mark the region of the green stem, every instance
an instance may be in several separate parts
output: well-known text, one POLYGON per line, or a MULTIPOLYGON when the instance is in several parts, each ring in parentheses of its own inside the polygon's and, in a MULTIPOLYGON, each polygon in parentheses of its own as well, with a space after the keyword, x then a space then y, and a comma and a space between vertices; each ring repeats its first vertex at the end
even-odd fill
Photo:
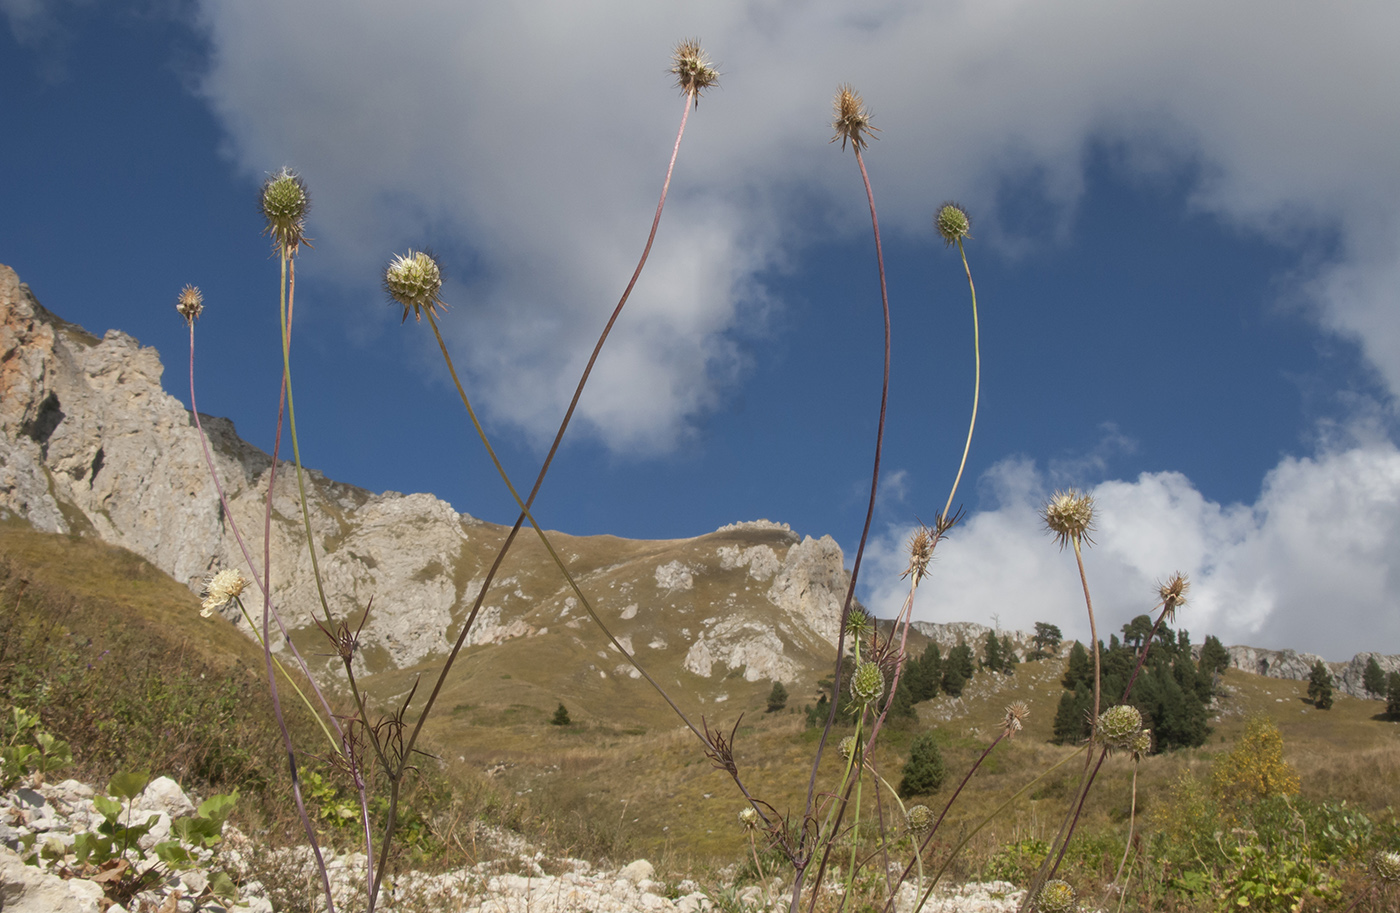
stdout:
POLYGON ((961 236, 957 243, 968 280, 971 296, 974 327, 975 379, 972 413, 965 445, 960 465, 942 515, 945 518, 949 516, 954 498, 967 462, 976 421, 980 394, 980 336, 976 295, 961 236))

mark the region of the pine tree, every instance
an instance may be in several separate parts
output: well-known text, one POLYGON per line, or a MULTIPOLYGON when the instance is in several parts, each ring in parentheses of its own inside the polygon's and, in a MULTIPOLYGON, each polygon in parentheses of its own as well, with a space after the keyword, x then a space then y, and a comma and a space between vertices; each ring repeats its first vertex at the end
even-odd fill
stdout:
POLYGON ((1322 660, 1317 660, 1311 670, 1310 679, 1307 693, 1308 699, 1313 701, 1317 709, 1323 710, 1330 709, 1333 704, 1333 680, 1330 672, 1322 660))
POLYGON ((789 696, 787 690, 780 681, 775 681, 768 697, 767 702, 767 712, 775 712, 783 710, 785 707, 789 696))
POLYGON ((1000 639, 996 636, 995 632, 989 631, 985 640, 981 667, 995 673, 1001 673, 1003 669, 1003 659, 1000 639))
POLYGON ((571 721, 570 716, 565 706, 560 702, 550 721, 551 725, 562 726, 566 726, 571 725, 571 721))
POLYGON ((1055 625, 1043 622, 1035 622, 1035 634, 1033 640, 1034 649, 1030 657, 1031 660, 1040 659, 1052 654, 1058 649, 1063 637, 1061 630, 1055 625))
POLYGON ((1014 672, 1014 667, 1021 661, 1014 650, 1014 647, 1009 635, 1004 635, 1001 640, 1003 663, 1003 672, 1010 674, 1014 672))
POLYGON ((1400 717, 1400 672, 1390 672, 1387 678, 1387 714, 1396 717, 1400 717))
POLYGON ((960 696, 968 681, 972 678, 974 671, 974 661, 972 648, 965 644, 959 644, 951 650, 944 666, 941 687, 948 694, 955 697, 960 696))
POLYGON ((1363 686, 1369 694, 1376 698, 1384 698, 1386 694, 1386 676, 1373 653, 1369 658, 1363 674, 1363 686))
POLYGON ((1077 641, 1072 646, 1067 662, 1065 673, 1061 680, 1062 686, 1073 691, 1079 683, 1088 683, 1092 688, 1093 670, 1093 664, 1087 649, 1077 641))
POLYGON ((1215 636, 1211 635, 1206 637, 1201 653, 1199 663, 1200 670, 1211 675, 1221 675, 1229 668, 1230 660, 1229 652, 1215 636))
POLYGON ((904 797, 934 793, 941 785, 946 775, 946 768, 935 739, 932 733, 925 733, 914 740, 911 746, 909 758, 904 767, 903 776, 898 789, 899 794, 904 797))

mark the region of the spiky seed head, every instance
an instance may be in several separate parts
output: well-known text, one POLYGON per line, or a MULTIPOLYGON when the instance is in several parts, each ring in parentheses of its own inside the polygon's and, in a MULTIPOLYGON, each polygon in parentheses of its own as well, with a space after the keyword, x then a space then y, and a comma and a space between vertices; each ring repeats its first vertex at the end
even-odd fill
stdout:
POLYGON ((867 147, 869 135, 880 131, 871 125, 870 120, 871 116, 860 95, 847 83, 839 87, 833 102, 835 116, 832 125, 835 132, 830 142, 840 139, 844 150, 848 139, 857 152, 867 147))
POLYGON ((1042 510, 1042 517, 1048 529, 1055 534, 1056 540, 1062 549, 1069 543, 1092 545, 1092 540, 1089 535, 1093 530, 1095 499, 1072 488, 1056 492, 1042 510))
POLYGON ((177 299, 176 309, 185 320, 188 325, 192 325, 202 312, 203 306, 202 293, 198 287, 191 285, 186 285, 180 293, 177 299))
POLYGON ((950 201, 943 204, 936 213, 934 221, 936 229, 943 238, 947 246, 951 246, 964 238, 970 237, 970 219, 966 210, 958 203, 950 201))
POLYGON ((1143 720, 1140 710, 1129 704, 1120 704, 1101 713, 1095 728, 1096 741, 1109 749, 1130 750, 1135 746, 1137 738, 1143 727, 1143 720))
POLYGON ((760 817, 757 811, 751 807, 747 807, 738 812, 738 819, 741 825, 744 830, 754 830, 760 825, 760 817))
POLYGON ((271 236, 278 251, 285 251, 288 257, 295 256, 301 243, 307 240, 304 233, 306 216, 310 205, 309 193, 303 180, 294 172, 285 167, 265 181, 260 194, 260 208, 266 222, 265 234, 271 236))
POLYGON ((1164 616, 1169 620, 1174 619, 1176 609, 1186 604, 1187 600, 1186 595, 1190 586, 1188 577, 1180 572, 1175 572, 1166 582, 1159 584, 1159 595, 1162 601, 1164 616))
POLYGON ((1021 731, 1024 727, 1024 721, 1029 715, 1028 706, 1023 702, 1014 702, 1006 707, 1003 722, 1003 731, 1008 738, 1013 737, 1015 733, 1021 731))
POLYGON ((1373 856, 1370 867, 1372 874, 1383 883, 1389 884, 1400 881, 1400 853, 1381 851, 1373 856))
POLYGON ((851 692, 857 702, 868 705, 876 702, 884 692, 885 682, 883 673, 877 663, 867 661, 859 665, 852 679, 851 692))
POLYGON ((250 583, 237 568, 228 568, 219 571, 210 578, 205 587, 205 597, 202 603, 201 617, 209 618, 215 610, 241 594, 250 583))
POLYGON ((719 73, 701 47, 698 39, 686 39, 677 45, 672 55, 673 65, 669 71, 676 76, 677 86, 684 94, 692 98, 696 106, 703 91, 718 84, 719 73))
POLYGON ((908 546, 910 557, 909 564, 902 577, 913 576, 912 582, 914 586, 918 585, 925 574, 932 557, 936 539, 931 530, 926 526, 921 524, 911 537, 908 546))
POLYGON ((934 821, 934 814, 930 808, 921 804, 910 807, 907 813, 907 820, 910 831, 920 835, 927 833, 932 828, 934 821))
POLYGON ((858 752, 860 747, 858 739, 853 735, 844 737, 839 744, 839 752, 842 759, 849 761, 852 757, 854 753, 858 752))
POLYGON ((1046 882, 1037 894, 1035 902, 1035 910, 1039 913, 1070 913, 1077 909, 1076 893, 1070 885, 1062 880, 1054 879, 1046 882))
POLYGON ((403 322, 411 312, 420 322, 424 309, 436 318, 436 306, 446 306, 439 296, 442 281, 440 268, 432 255, 423 251, 410 251, 405 255, 394 256, 385 270, 384 289, 395 302, 403 307, 403 322))
POLYGON ((847 633, 856 638, 863 636, 869 629, 872 623, 872 619, 868 613, 858 606, 853 606, 847 618, 846 627, 847 633))

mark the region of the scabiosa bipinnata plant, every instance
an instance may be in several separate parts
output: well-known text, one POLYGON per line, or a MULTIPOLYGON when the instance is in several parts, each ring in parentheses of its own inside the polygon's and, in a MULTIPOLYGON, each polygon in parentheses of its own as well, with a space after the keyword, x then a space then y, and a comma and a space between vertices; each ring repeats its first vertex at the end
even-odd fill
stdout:
POLYGON ((1400 881, 1400 853, 1383 851, 1375 854, 1371 861, 1370 869, 1373 875, 1380 881, 1386 884, 1392 884, 1400 881))
POLYGON ((947 246, 951 246, 962 239, 970 236, 970 219, 966 210, 958 203, 950 201, 943 204, 938 210, 934 219, 935 227, 947 246))
POLYGON ((925 575, 929 564, 932 558, 936 539, 929 527, 920 524, 919 528, 913 533, 908 544, 908 550, 910 557, 909 564, 902 577, 912 577, 912 585, 917 586, 925 575))
POLYGON ((1014 702, 1006 707, 1002 727, 1002 731, 1007 738, 1011 738, 1024 728, 1024 721, 1029 715, 1029 707, 1023 702, 1014 702))
POLYGON ((202 603, 201 616, 207 618, 211 616, 213 611, 240 595, 250 583, 237 568, 226 568, 214 574, 207 583, 205 589, 205 597, 202 603))
POLYGON ((1186 604, 1186 595, 1190 586, 1189 580, 1186 575, 1176 571, 1166 582, 1159 585, 1159 594, 1163 604, 1164 615, 1167 620, 1174 620, 1176 609, 1186 604))
POLYGON ((1143 731, 1143 720, 1140 710, 1129 704, 1120 704, 1108 709, 1099 716, 1095 726, 1095 741, 1101 745, 1112 750, 1132 750, 1137 743, 1138 736, 1143 731))
POLYGON ((412 313, 419 322, 425 309, 433 318, 437 316, 436 306, 446 306, 439 296, 442 280, 440 269, 434 257, 427 252, 410 250, 407 254, 395 256, 385 270, 384 289, 395 302, 403 307, 403 322, 412 313))
POLYGON ((859 703, 866 705, 873 704, 878 701, 884 691, 885 685, 884 675, 877 663, 868 661, 860 664, 852 678, 851 691, 853 698, 859 703))
POLYGON ((907 814, 907 822, 910 831, 918 835, 923 835, 931 829, 935 820, 934 814, 928 806, 920 804, 909 808, 907 814))
POLYGON ((830 142, 841 140, 843 152, 848 139, 857 152, 867 147, 869 135, 880 131, 870 124, 871 117, 860 95, 848 83, 840 86, 833 102, 835 116, 832 124, 834 134, 830 142))
POLYGON ((1054 879, 1049 881, 1041 888, 1036 897, 1034 909, 1039 913, 1070 913, 1077 909, 1076 891, 1064 880, 1054 879))
POLYGON ((839 752, 842 759, 849 761, 855 753, 859 752, 860 744, 856 736, 851 735, 843 738, 839 744, 839 752))
POLYGON ((1092 544, 1089 533, 1093 531, 1094 511, 1094 499, 1089 495, 1070 489, 1056 492, 1042 510, 1042 517, 1048 529, 1052 532, 1061 548, 1068 544, 1092 544))
POLYGON ((686 95, 692 98, 697 106, 699 98, 704 90, 717 85, 719 73, 701 47, 698 39, 686 39, 678 44, 673 53, 673 65, 669 71, 677 78, 677 86, 686 95))
POLYGON ((754 830, 759 826, 760 818, 757 811, 751 807, 747 807, 738 812, 738 819, 743 830, 754 830))
POLYGON ((264 182, 259 199, 261 212, 267 223, 265 233, 271 236, 279 252, 285 251, 288 257, 295 256, 301 243, 308 241, 304 235, 306 217, 310 204, 309 193, 303 180, 294 172, 285 167, 264 182))
POLYGON ((189 325, 193 324, 201 314, 203 309, 203 298, 199 287, 187 284, 182 290, 177 298, 176 309, 189 325))

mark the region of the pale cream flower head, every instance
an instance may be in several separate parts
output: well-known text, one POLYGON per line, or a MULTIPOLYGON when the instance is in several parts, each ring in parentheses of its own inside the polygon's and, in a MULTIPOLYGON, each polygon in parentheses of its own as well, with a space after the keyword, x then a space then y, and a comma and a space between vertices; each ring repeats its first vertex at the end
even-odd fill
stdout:
POLYGON ((240 595, 250 583, 237 568, 228 568, 215 573, 206 584, 205 595, 202 605, 201 616, 207 618, 218 608, 240 595))
POLYGON ((1056 491, 1042 511, 1042 517, 1048 529, 1054 533, 1061 548, 1070 543, 1093 545, 1089 535, 1094 529, 1094 499, 1089 495, 1072 488, 1064 491, 1056 491))

